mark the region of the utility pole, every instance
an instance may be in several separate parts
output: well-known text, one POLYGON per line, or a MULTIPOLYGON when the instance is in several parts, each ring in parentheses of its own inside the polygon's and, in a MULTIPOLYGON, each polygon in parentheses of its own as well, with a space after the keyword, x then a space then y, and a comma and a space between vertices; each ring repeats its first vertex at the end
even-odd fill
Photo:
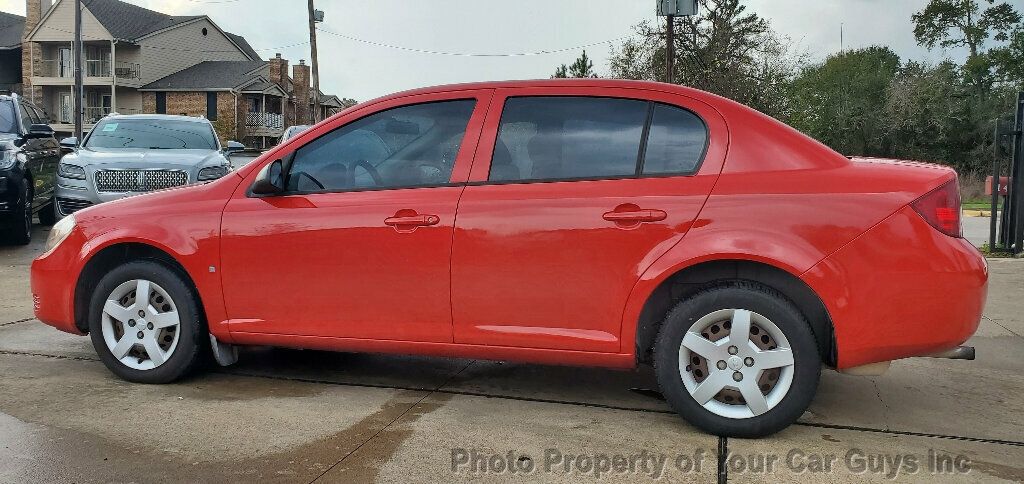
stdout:
MULTIPOLYGON (((312 87, 312 91, 311 95, 314 99, 312 119, 314 124, 320 121, 319 79, 317 49, 316 36, 316 28, 317 18, 316 11, 314 7, 314 0, 308 0, 308 6, 309 28, 311 51, 312 87)), ((320 22, 324 17, 320 13, 320 22)))
POLYGON ((75 136, 79 145, 81 144, 83 136, 84 98, 82 63, 83 52, 82 33, 82 9, 81 0, 75 0, 74 55, 74 77, 75 83, 73 104, 75 109, 74 118, 74 126, 75 136))
POLYGON ((674 15, 667 15, 666 37, 667 41, 666 58, 667 80, 668 83, 674 83, 674 67, 675 49, 674 40, 675 36, 674 27, 674 15))

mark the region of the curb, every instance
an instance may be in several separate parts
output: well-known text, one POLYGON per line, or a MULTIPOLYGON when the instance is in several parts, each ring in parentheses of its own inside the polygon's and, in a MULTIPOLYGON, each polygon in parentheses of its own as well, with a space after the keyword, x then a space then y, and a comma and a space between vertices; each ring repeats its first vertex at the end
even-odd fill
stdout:
POLYGON ((962 212, 963 216, 970 217, 991 217, 991 210, 976 210, 964 209, 962 212))

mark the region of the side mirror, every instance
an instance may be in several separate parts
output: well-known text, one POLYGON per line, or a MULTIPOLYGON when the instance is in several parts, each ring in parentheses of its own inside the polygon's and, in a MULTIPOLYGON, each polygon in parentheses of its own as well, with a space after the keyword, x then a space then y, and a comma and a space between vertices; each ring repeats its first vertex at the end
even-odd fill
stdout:
POLYGON ((60 144, 61 148, 72 150, 77 149, 78 141, 76 137, 68 137, 60 140, 60 144))
POLYGON ((235 141, 228 141, 223 149, 224 153, 230 154, 242 151, 246 148, 242 143, 235 141))
POLYGON ((45 138, 54 136, 54 131, 49 125, 45 124, 32 124, 30 127, 28 132, 25 137, 29 139, 36 138, 45 138))
POLYGON ((283 163, 280 159, 272 162, 264 167, 258 174, 251 188, 251 192, 256 195, 274 195, 283 192, 285 188, 283 168, 283 163))

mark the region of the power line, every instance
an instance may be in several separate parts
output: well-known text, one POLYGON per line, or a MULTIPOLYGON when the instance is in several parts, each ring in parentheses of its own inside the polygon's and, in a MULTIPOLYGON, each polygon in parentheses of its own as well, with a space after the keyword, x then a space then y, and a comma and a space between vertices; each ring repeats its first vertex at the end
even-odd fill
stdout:
POLYGON ((321 28, 317 28, 318 31, 349 40, 375 46, 417 53, 437 55, 471 57, 518 57, 544 55, 559 53, 581 49, 597 45, 608 44, 624 40, 632 37, 632 34, 608 40, 570 47, 550 50, 544 50, 531 52, 509 53, 468 53, 444 51, 438 51, 402 46, 367 40, 334 32, 321 28))
MULTIPOLYGON (((622 41, 632 37, 632 34, 626 35, 611 39, 569 47, 528 52, 506 53, 473 53, 431 50, 397 45, 364 39, 335 32, 317 27, 317 31, 348 40, 374 46, 409 52, 434 55, 465 57, 524 57, 554 54, 622 41)), ((235 53, 235 50, 213 50, 179 49, 149 45, 139 45, 140 48, 176 52, 199 53, 235 53)), ((290 44, 272 47, 260 48, 253 48, 256 52, 265 51, 272 51, 300 46, 309 45, 309 40, 290 44)), ((74 35, 74 32, 49 26, 43 24, 42 28, 74 35)), ((94 38, 83 39, 89 41, 107 41, 110 39, 94 38)), ((239 0, 220 0, 225 2, 239 0)))

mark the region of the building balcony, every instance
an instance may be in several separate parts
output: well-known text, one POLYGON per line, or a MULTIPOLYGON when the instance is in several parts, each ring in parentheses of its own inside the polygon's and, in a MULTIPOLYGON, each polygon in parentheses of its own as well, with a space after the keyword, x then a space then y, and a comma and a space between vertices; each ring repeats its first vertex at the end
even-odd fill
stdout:
MULTIPOLYGON (((83 85, 112 85, 116 79, 120 81, 136 81, 141 79, 141 69, 140 64, 120 61, 112 64, 109 60, 84 60, 83 65, 83 85)), ((33 84, 38 86, 49 85, 74 85, 74 64, 68 61, 53 59, 45 59, 40 61, 33 73, 33 84)))
POLYGON ((284 115, 278 113, 264 112, 249 112, 246 116, 246 134, 250 136, 258 136, 277 137, 283 135, 285 125, 284 115))

